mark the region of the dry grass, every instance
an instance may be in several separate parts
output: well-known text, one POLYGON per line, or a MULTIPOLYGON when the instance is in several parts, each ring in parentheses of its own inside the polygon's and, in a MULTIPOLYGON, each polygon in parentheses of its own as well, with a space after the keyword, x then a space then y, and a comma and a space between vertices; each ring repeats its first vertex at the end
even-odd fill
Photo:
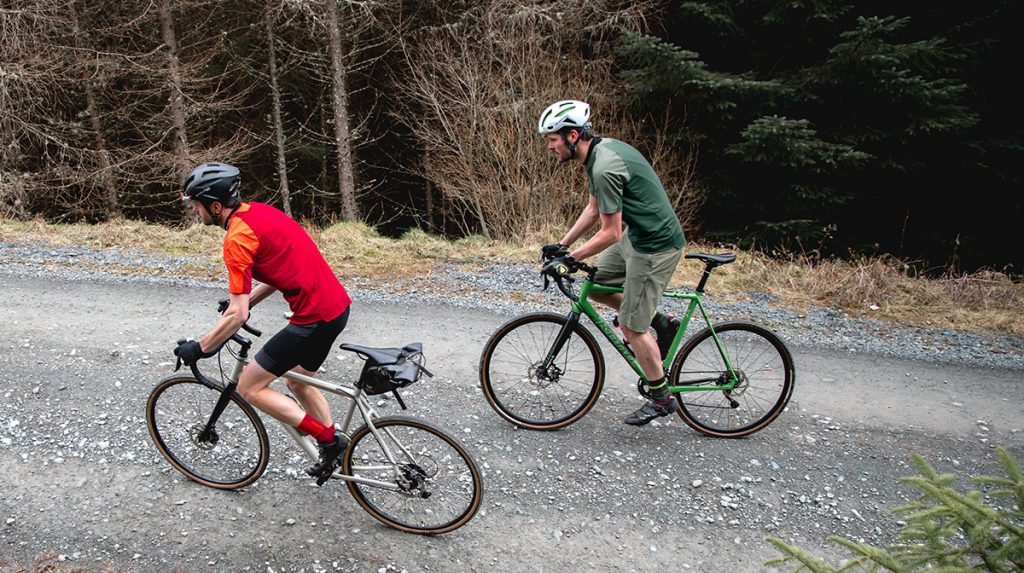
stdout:
MULTIPOLYGON (((888 257, 867 258, 845 261, 794 257, 781 261, 750 252, 738 252, 737 262, 717 269, 706 287, 708 292, 722 300, 743 300, 751 290, 774 294, 783 306, 798 311, 815 305, 838 308, 854 316, 867 316, 907 324, 1006 333, 1024 337, 1024 285, 1001 273, 985 272, 928 279, 915 276, 899 261, 888 257)), ((450 242, 414 229, 398 239, 385 238, 363 224, 340 223, 321 229, 306 225, 339 276, 349 279, 356 277, 424 277, 437 262, 453 262, 484 268, 489 261, 535 262, 539 245, 561 235, 563 230, 551 229, 516 245, 472 237, 450 242)), ((118 221, 97 225, 51 225, 39 221, 25 222, 0 221, 0 240, 11 242, 42 241, 52 244, 112 248, 129 247, 157 253, 196 256, 206 263, 186 272, 207 276, 219 270, 219 256, 223 230, 197 225, 175 228, 132 221, 118 221)), ((695 286, 703 266, 696 261, 683 261, 672 284, 695 286)), ((720 252, 728 250, 690 243, 686 252, 720 252)))
POLYGON ((934 279, 915 276, 904 263, 889 257, 862 258, 848 261, 830 260, 820 261, 804 258, 783 262, 752 256, 745 265, 737 265, 736 287, 743 291, 758 289, 778 295, 790 308, 805 308, 812 304, 842 309, 852 315, 880 318, 911 325, 945 327, 968 330, 1003 332, 1024 338, 1024 285, 1005 274, 987 271, 963 275, 947 275, 934 279))

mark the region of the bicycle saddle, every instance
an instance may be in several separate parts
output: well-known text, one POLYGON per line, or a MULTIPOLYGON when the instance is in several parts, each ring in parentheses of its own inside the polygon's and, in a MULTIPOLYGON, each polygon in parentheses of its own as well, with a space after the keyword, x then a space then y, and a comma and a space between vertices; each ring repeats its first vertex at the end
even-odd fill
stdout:
POLYGON ((340 349, 351 351, 356 353, 375 362, 380 365, 388 365, 397 363, 401 359, 422 352, 422 342, 413 342, 401 348, 375 348, 346 343, 340 345, 340 349))
POLYGON ((696 259, 701 260, 710 265, 717 266, 727 264, 735 261, 736 255, 732 253, 715 254, 697 253, 685 254, 685 259, 696 259))

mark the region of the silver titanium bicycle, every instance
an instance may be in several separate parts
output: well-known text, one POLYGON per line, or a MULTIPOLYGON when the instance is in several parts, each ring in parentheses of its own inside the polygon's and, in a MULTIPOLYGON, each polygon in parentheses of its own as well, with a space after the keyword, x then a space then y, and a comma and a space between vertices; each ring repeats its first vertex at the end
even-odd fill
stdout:
MULTIPOLYGON (((463 526, 475 515, 482 501, 482 480, 476 462, 455 437, 420 419, 406 416, 378 416, 367 397, 391 391, 404 409, 398 389, 415 382, 425 373, 421 343, 414 343, 401 348, 370 348, 347 343, 339 346, 365 359, 361 377, 350 386, 312 378, 291 370, 281 377, 312 386, 349 400, 347 411, 337 427, 351 437, 332 477, 344 481, 358 504, 374 518, 401 531, 423 534, 442 534, 463 526), (362 424, 351 431, 358 419, 362 424)), ((218 381, 203 375, 196 364, 191 365, 191 374, 179 373, 162 380, 151 392, 145 409, 149 433, 159 452, 173 467, 195 482, 217 489, 234 490, 253 484, 266 470, 271 452, 267 431, 256 410, 236 392, 237 379, 248 361, 252 341, 236 333, 230 340, 238 350, 225 343, 218 355, 228 348, 230 373, 225 376, 223 365, 218 381)), ((293 426, 280 424, 313 464, 318 461, 318 451, 312 439, 299 433, 293 426)), ((257 337, 261 333, 247 324, 242 328, 257 337)))

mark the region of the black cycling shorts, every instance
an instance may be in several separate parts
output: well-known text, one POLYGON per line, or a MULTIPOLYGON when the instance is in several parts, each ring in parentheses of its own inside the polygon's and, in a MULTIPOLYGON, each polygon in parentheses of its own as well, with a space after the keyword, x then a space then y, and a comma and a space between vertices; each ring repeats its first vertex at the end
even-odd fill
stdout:
POLYGON ((332 321, 321 321, 304 325, 290 324, 273 336, 255 356, 255 360, 261 367, 279 377, 296 366, 300 366, 312 372, 316 372, 327 358, 335 341, 347 324, 350 311, 350 307, 332 321))

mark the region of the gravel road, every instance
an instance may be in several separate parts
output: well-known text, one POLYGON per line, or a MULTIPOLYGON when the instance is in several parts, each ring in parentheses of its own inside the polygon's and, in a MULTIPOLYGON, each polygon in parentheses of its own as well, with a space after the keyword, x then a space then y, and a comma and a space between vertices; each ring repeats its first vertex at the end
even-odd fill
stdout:
MULTIPOLYGON (((269 423, 273 448, 269 472, 244 492, 218 492, 188 481, 170 467, 151 446, 145 426, 144 401, 157 380, 171 373, 173 340, 199 334, 213 323, 222 283, 182 278, 186 269, 210 263, 134 252, 5 243, 0 237, 0 319, 7 328, 0 349, 0 469, 5 477, 0 504, 0 557, 27 562, 50 550, 78 568, 108 563, 127 571, 562 571, 766 571, 763 561, 778 555, 763 537, 773 534, 827 558, 844 555, 823 538, 834 534, 875 544, 891 543, 901 524, 891 510, 916 494, 898 478, 916 473, 908 454, 915 451, 968 487, 967 475, 1001 474, 993 449, 1001 445, 1023 460, 1024 342, 1013 337, 897 327, 820 308, 800 316, 775 308, 769 298, 755 292, 747 304, 708 303, 716 319, 742 318, 767 324, 785 338, 795 356, 798 382, 789 409, 770 428, 743 440, 702 437, 674 417, 638 429, 620 424, 621 417, 641 404, 623 364, 609 360, 608 384, 600 401, 587 417, 561 432, 526 432, 501 421, 482 400, 475 369, 484 340, 505 320, 525 310, 562 308, 554 293, 541 294, 535 268, 491 263, 476 268, 438 267, 427 277, 384 285, 343 277, 357 304, 343 340, 373 346, 394 346, 421 339, 435 378, 402 392, 410 411, 459 436, 483 468, 486 492, 482 511, 464 528, 438 537, 413 536, 384 527, 363 512, 340 483, 316 488, 284 433, 269 423)), ((284 301, 274 297, 256 309, 252 323, 268 332, 283 326, 284 301)), ((360 364, 339 350, 327 362, 323 376, 343 380, 352 377, 360 364)), ((384 415, 401 411, 393 399, 376 404, 384 415)))

